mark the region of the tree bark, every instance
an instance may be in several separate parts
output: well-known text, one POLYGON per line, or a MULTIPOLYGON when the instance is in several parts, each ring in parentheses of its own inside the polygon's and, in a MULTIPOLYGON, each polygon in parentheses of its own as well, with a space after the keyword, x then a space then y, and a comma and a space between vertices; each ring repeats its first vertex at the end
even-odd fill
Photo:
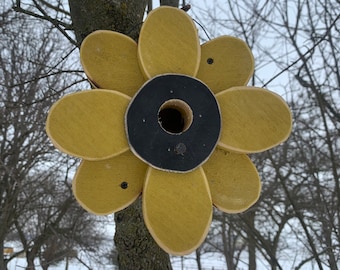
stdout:
MULTIPOLYGON (((145 10, 148 0, 69 0, 71 16, 78 46, 79 46, 85 37, 92 32, 99 29, 113 30, 127 35, 137 41, 145 10)), ((118 261, 119 269, 125 270, 146 269, 150 270, 154 269, 161 270, 165 270, 172 269, 170 261, 169 255, 159 248, 147 230, 143 219, 141 203, 141 197, 137 201, 127 208, 115 214, 116 230, 114 239, 118 254, 118 261)))
POLYGON ((137 40, 147 3, 147 0, 95 0, 97 1, 89 0, 69 0, 70 11, 72 20, 73 29, 75 33, 78 45, 80 45, 82 41, 87 35, 96 30, 113 30, 127 35, 131 37, 135 40, 137 40))
POLYGON ((144 223, 142 212, 142 203, 140 197, 137 201, 127 208, 115 214, 116 232, 114 239, 118 254, 118 259, 119 269, 124 270, 142 269, 153 270, 168 270, 172 269, 169 257, 169 255, 162 250, 154 241, 147 229, 144 223))

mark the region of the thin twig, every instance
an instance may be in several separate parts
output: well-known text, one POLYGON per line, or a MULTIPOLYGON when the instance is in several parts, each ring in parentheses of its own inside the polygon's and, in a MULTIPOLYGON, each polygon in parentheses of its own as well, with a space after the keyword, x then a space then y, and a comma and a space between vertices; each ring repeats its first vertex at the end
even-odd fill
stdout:
POLYGON ((71 38, 66 32, 65 30, 61 28, 61 26, 65 27, 67 29, 71 29, 71 28, 70 24, 67 24, 55 19, 54 19, 46 14, 42 8, 35 2, 37 1, 33 1, 36 6, 38 9, 43 15, 38 14, 22 8, 20 5, 20 1, 17 1, 17 4, 12 8, 17 12, 18 12, 37 18, 43 20, 48 21, 54 25, 71 43, 72 44, 77 46, 77 45, 76 41, 71 38))
POLYGON ((303 58, 313 51, 321 42, 325 40, 329 33, 332 27, 335 26, 335 25, 337 21, 340 17, 340 15, 338 15, 326 31, 324 35, 309 49, 297 59, 288 66, 275 75, 265 83, 261 86, 263 87, 267 87, 266 86, 292 67, 296 64, 303 58))

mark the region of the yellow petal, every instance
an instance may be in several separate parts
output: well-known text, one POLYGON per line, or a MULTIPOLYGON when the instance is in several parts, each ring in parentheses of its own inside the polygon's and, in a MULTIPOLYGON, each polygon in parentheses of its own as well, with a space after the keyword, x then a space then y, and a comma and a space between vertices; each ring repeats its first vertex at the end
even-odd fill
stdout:
POLYGON ((224 149, 240 153, 251 153, 264 151, 273 147, 279 144, 287 139, 291 131, 292 123, 291 113, 289 108, 282 98, 278 95, 268 90, 252 87, 235 87, 221 92, 216 95, 217 101, 219 102, 222 119, 222 128, 220 140, 217 144, 224 149))
POLYGON ((208 180, 214 205, 221 210, 227 213, 239 213, 245 211, 257 201, 260 195, 261 189, 261 183, 257 171, 255 167, 247 155, 231 153, 218 148, 214 152, 207 162, 203 166, 203 168, 208 180))
POLYGON ((73 182, 73 192, 77 200, 84 209, 98 215, 103 215, 112 213, 123 209, 135 201, 140 194, 142 190, 145 174, 147 169, 147 165, 135 157, 130 151, 127 151, 122 154, 113 158, 101 161, 83 161, 78 169, 73 182))
POLYGON ((86 73, 89 78, 96 87, 106 89, 110 89, 120 91, 129 96, 133 96, 145 81, 139 67, 137 56, 137 46, 136 42, 127 36, 113 31, 103 30, 99 30, 92 33, 86 37, 81 45, 80 54, 81 62, 86 73))
POLYGON ((146 78, 151 78, 157 75, 167 73, 178 73, 192 76, 196 75, 199 66, 200 56, 200 48, 197 30, 191 18, 181 9, 167 6, 162 6, 149 13, 141 29, 138 45, 138 52, 139 62, 146 78))
POLYGON ((147 174, 143 192, 143 212, 145 222, 151 234, 160 247, 170 254, 177 255, 182 255, 189 254, 202 244, 207 234, 211 222, 212 214, 212 204, 208 184, 204 173, 201 167, 194 171, 184 174, 171 173, 157 170, 150 167, 147 174))
POLYGON ((89 160, 98 160, 112 157, 121 153, 128 149, 128 145, 125 133, 124 118, 126 109, 130 100, 129 97, 119 92, 108 90, 88 90, 71 94, 64 97, 58 101, 52 106, 48 115, 46 126, 47 133, 55 147, 62 151, 71 155, 89 160))
POLYGON ((254 61, 252 53, 246 43, 240 39, 228 36, 222 36, 202 44, 201 51, 201 62, 197 77, 199 79, 206 83, 211 90, 216 93, 234 86, 242 86, 247 84, 253 73, 254 69, 254 61))

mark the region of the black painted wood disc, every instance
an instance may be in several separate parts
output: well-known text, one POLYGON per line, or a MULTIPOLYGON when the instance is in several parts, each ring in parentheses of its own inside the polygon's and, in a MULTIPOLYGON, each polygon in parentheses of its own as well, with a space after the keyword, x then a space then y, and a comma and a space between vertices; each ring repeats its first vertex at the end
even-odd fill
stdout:
POLYGON ((214 149, 219 138, 221 127, 221 118, 218 104, 213 94, 207 86, 197 79, 188 76, 175 74, 168 74, 152 78, 142 86, 130 103, 126 115, 126 130, 129 143, 132 151, 141 159, 155 168, 167 171, 178 172, 187 172, 193 170, 206 161, 214 149))

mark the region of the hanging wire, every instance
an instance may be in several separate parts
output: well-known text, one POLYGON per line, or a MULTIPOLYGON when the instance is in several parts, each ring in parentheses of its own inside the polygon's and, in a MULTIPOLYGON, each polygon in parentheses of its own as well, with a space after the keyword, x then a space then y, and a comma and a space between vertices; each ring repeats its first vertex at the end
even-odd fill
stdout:
POLYGON ((208 39, 211 40, 211 39, 204 26, 195 19, 193 17, 193 21, 201 27, 201 28, 204 32, 208 39))
MULTIPOLYGON (((208 39, 209 40, 211 40, 211 38, 208 33, 204 26, 195 19, 193 17, 192 19, 203 31, 208 39)), ((189 9, 190 11, 191 5, 189 4, 185 4, 187 3, 183 0, 181 9, 185 11, 186 13, 189 9)), ((144 23, 142 22, 135 25, 125 33, 128 35, 134 30, 142 24, 144 23)), ((152 0, 150 0, 148 1, 147 14, 151 11, 153 7, 152 4, 152 0)))
MULTIPOLYGON (((211 39, 207 31, 203 25, 196 20, 197 19, 192 18, 192 19, 195 23, 199 25, 204 32, 208 39, 208 40, 212 40, 211 39)), ((182 7, 180 8, 186 12, 190 10, 191 6, 190 4, 186 4, 185 0, 182 1, 182 7)))

